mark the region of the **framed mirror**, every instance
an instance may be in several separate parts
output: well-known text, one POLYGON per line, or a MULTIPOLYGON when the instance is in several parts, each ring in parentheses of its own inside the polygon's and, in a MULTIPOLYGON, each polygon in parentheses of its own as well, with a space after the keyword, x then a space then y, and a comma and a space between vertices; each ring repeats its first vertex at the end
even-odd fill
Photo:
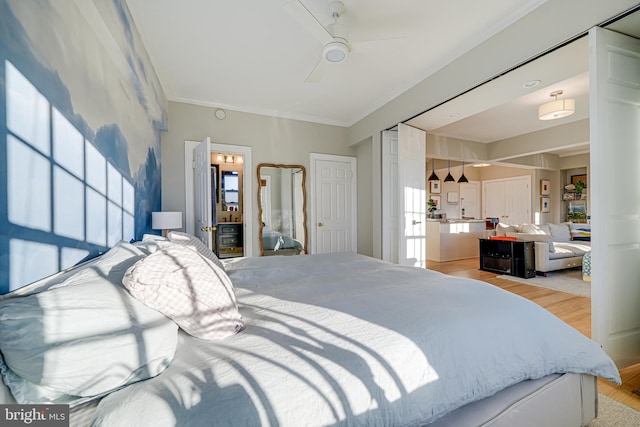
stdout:
POLYGON ((259 239, 262 256, 277 255, 298 255, 307 253, 306 200, 306 171, 304 167, 299 165, 269 164, 259 164, 257 168, 258 182, 258 204, 259 208, 258 215, 260 227, 259 239))

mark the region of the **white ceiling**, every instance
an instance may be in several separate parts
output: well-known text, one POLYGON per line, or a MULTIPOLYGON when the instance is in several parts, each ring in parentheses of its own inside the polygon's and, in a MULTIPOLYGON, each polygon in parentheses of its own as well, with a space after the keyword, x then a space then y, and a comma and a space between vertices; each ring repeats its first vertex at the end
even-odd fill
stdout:
MULTIPOLYGON (((247 0, 237 1, 205 0, 126 0, 128 6, 168 98, 172 100, 235 110, 344 126, 350 126, 459 56, 542 4, 546 0, 488 0, 484 1, 460 0, 453 2, 418 0, 343 0, 346 10, 339 21, 350 28, 350 42, 402 37, 402 47, 352 52, 344 63, 332 64, 318 83, 304 83, 321 56, 322 43, 285 9, 292 0, 247 0)), ((481 142, 491 142, 571 122, 588 118, 588 40, 584 38, 533 61, 408 121, 412 125, 439 135, 481 142), (564 96, 576 99, 576 114, 560 120, 543 121, 537 120, 537 106, 552 99, 548 94, 557 89, 564 89, 564 96), (540 85, 531 89, 524 88, 523 83, 540 79, 540 85)), ((299 0, 324 26, 332 22, 327 0, 299 0)), ((613 23, 609 28, 640 38, 640 12, 613 23)), ((588 151, 588 146, 556 150, 554 154, 567 155, 588 151)))
MULTIPOLYGON (((349 126, 372 112, 462 54, 501 30, 546 0, 425 1, 407 0, 343 0, 346 9, 339 21, 350 29, 350 42, 402 37, 400 47, 352 52, 345 62, 331 65, 319 83, 304 83, 321 56, 322 43, 286 10, 285 5, 292 0, 182 0, 126 0, 128 6, 168 98, 172 100, 323 123, 349 126)), ((300 0, 324 26, 332 22, 327 0, 300 0)))
MULTIPOLYGON (((409 120, 407 124, 423 129, 432 134, 485 143, 497 141, 589 118, 588 37, 582 37, 575 41, 486 83, 475 89, 409 120), (576 112, 572 115, 561 119, 546 121, 539 120, 537 116, 538 106, 554 99, 549 95, 555 90, 563 90, 563 95, 559 98, 573 98, 576 102, 576 112), (532 88, 526 88, 526 82, 540 81, 539 85, 532 88)), ((612 24, 606 28, 640 38, 640 13, 636 12, 612 24)), ((588 145, 576 148, 563 148, 550 152, 562 156, 578 154, 590 151, 588 145)))

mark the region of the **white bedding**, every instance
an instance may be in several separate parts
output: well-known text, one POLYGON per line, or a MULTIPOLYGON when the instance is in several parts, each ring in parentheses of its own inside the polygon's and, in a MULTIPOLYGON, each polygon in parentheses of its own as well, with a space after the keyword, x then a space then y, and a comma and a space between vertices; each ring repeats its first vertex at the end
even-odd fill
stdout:
POLYGON ((94 426, 180 426, 219 425, 223 426, 416 425, 436 420, 453 409, 485 397, 522 380, 566 372, 587 373, 620 382, 616 368, 600 347, 534 303, 488 284, 411 267, 402 267, 359 255, 345 253, 289 257, 243 258, 226 261, 225 266, 236 289, 239 308, 246 326, 241 333, 217 342, 200 341, 181 332, 174 362, 158 377, 130 385, 103 398, 95 413, 94 426))

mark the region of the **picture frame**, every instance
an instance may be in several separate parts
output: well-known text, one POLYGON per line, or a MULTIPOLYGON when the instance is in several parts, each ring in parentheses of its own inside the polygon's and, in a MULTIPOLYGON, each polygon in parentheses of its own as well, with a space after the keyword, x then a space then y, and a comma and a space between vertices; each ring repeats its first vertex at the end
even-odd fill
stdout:
POLYGON ((571 178, 571 184, 575 185, 578 181, 582 181, 584 185, 584 188, 587 188, 587 176, 586 174, 583 174, 579 175, 572 175, 571 178))
POLYGON ((435 180, 433 181, 429 181, 430 185, 430 193, 434 193, 438 194, 441 193, 441 189, 440 180, 435 180))
POLYGON ((548 196, 551 194, 550 191, 550 180, 545 179, 541 179, 540 182, 540 195, 543 196, 548 196))
POLYGON ((436 208, 438 209, 441 209, 441 197, 438 195, 430 195, 430 199, 433 199, 436 204, 436 208))
POLYGON ((541 200, 541 206, 540 208, 542 213, 549 213, 550 211, 550 197, 542 197, 541 200))

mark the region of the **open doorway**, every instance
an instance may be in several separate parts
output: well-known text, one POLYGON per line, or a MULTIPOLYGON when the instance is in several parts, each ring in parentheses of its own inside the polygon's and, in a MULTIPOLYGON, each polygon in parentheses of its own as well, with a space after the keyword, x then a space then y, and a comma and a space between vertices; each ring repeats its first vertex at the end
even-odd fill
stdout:
MULTIPOLYGON (((210 154, 212 158, 211 165, 217 165, 219 155, 223 156, 222 161, 228 160, 227 165, 234 164, 234 168, 226 168, 233 172, 241 172, 243 179, 238 179, 238 190, 237 194, 238 200, 233 202, 234 210, 222 210, 221 195, 216 195, 216 201, 220 201, 219 206, 220 210, 216 210, 215 223, 225 223, 225 220, 240 224, 242 228, 242 240, 243 256, 253 256, 254 252, 253 220, 254 216, 253 202, 252 147, 215 143, 210 143, 210 154), (234 209, 242 207, 242 211, 234 209)), ((195 207, 196 203, 195 189, 194 156, 194 149, 200 145, 203 141, 185 141, 185 232, 196 235, 195 207)), ((225 168, 217 167, 217 191, 222 191, 221 171, 225 168)), ((214 191, 212 186, 211 203, 211 226, 214 225, 213 213, 214 191)), ((232 197, 231 190, 227 196, 232 197)), ((212 237, 212 251, 214 240, 212 237)), ((232 178, 228 181, 231 185, 232 178)))

